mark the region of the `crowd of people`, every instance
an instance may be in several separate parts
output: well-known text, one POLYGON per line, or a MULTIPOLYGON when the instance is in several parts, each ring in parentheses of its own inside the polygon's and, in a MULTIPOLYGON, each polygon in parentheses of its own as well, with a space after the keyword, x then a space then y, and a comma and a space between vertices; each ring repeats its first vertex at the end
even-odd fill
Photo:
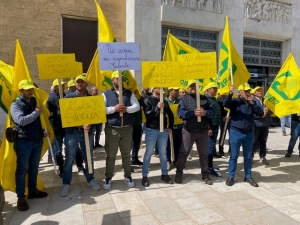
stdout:
MULTIPOLYGON (((228 93, 219 92, 217 83, 209 83, 203 90, 205 94, 200 94, 200 107, 197 107, 196 84, 193 80, 189 81, 186 89, 174 87, 169 87, 167 96, 160 102, 160 88, 143 88, 141 95, 136 96, 129 90, 124 88, 119 92, 118 80, 119 74, 116 70, 111 77, 113 87, 102 93, 106 107, 105 142, 104 148, 106 153, 105 180, 102 188, 108 190, 112 188, 116 157, 120 148, 125 183, 129 188, 136 187, 131 175, 132 171, 131 165, 142 166, 142 185, 146 187, 150 186, 149 175, 149 168, 152 154, 158 150, 161 169, 161 180, 167 184, 182 183, 184 170, 192 148, 195 143, 198 153, 202 179, 205 184, 212 185, 211 176, 222 176, 212 159, 224 156, 224 140, 228 129, 229 135, 229 150, 230 154, 226 186, 233 186, 241 145, 243 149, 245 181, 254 187, 260 186, 253 180, 251 172, 254 154, 258 153, 260 157, 259 163, 268 164, 266 146, 269 130, 271 113, 263 102, 263 87, 251 88, 247 82, 238 87, 238 98, 233 98, 235 87, 231 85, 228 93), (139 157, 142 135, 144 131, 146 147, 142 162, 139 157), (174 182, 168 173, 173 168, 177 168, 174 182), (163 115, 163 129, 161 132, 161 111, 163 115), (174 114, 171 108, 176 104, 177 109, 174 114), (120 93, 123 97, 123 102, 119 102, 120 93), (147 121, 142 122, 143 112, 147 121), (218 143, 218 153, 216 147, 218 143)), ((37 189, 37 176, 43 141, 43 136, 50 136, 47 132, 43 131, 40 120, 40 114, 44 112, 38 107, 33 92, 35 87, 29 80, 22 80, 19 84, 20 94, 12 104, 10 109, 12 117, 18 131, 18 136, 15 144, 17 158, 16 179, 17 207, 21 212, 29 209, 25 194, 25 178, 28 173, 28 199, 47 197, 47 193, 37 189)), ((56 162, 59 168, 59 175, 62 179, 62 187, 59 196, 66 197, 70 192, 72 177, 72 168, 75 160, 79 172, 85 175, 88 185, 95 191, 102 189, 94 178, 94 168, 89 172, 87 160, 87 152, 93 153, 93 148, 102 147, 99 142, 103 124, 88 124, 81 126, 63 128, 59 104, 60 92, 58 81, 54 79, 47 103, 50 114, 49 120, 53 128, 55 138, 52 145, 56 162), (88 132, 90 148, 86 148, 84 136, 84 132, 88 132)), ((66 83, 62 82, 62 89, 64 93, 64 86, 68 85, 68 92, 61 95, 65 98, 87 97, 99 94, 97 88, 93 85, 88 92, 88 83, 85 76, 80 75, 66 83)), ((293 151, 294 146, 300 134, 300 114, 292 114, 291 119, 291 138, 286 157, 290 157, 293 151)), ((51 153, 47 161, 52 162, 51 153)))

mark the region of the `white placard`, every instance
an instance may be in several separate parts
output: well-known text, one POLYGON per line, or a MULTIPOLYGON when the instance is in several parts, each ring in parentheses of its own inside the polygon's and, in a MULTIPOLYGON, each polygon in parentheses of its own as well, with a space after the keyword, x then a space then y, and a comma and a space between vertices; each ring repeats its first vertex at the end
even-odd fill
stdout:
POLYGON ((103 42, 98 42, 98 43, 99 60, 100 70, 140 70, 140 65, 139 48, 138 43, 132 42, 133 43, 119 42, 111 42, 107 43, 103 42))

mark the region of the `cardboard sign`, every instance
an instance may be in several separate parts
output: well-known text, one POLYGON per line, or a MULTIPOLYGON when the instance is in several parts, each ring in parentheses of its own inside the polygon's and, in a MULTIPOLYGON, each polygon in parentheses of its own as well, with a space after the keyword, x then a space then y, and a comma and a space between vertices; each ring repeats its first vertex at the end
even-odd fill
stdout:
POLYGON ((106 122, 106 109, 103 96, 90 96, 88 97, 64 98, 59 100, 60 107, 61 113, 62 125, 65 129, 65 127, 70 127, 81 126, 89 124, 97 124, 106 122))
POLYGON ((216 52, 206 52, 208 53, 187 54, 177 55, 177 59, 180 63, 180 70, 181 76, 187 79, 211 78, 215 78, 217 73, 216 72, 217 67, 216 62, 216 52))
POLYGON ((77 72, 75 77, 79 76, 77 75, 82 75, 83 73, 83 67, 81 62, 76 62, 76 68, 77 72))
POLYGON ((172 61, 166 61, 164 62, 142 62, 142 83, 143 87, 161 87, 159 88, 168 87, 176 87, 180 86, 180 63, 172 61))
POLYGON ((178 107, 179 104, 169 104, 170 107, 172 112, 173 112, 174 118, 174 125, 182 124, 182 119, 179 118, 177 113, 178 107))
POLYGON ((75 54, 37 54, 37 58, 39 74, 40 79, 50 79, 65 78, 76 77, 77 75, 76 65, 75 54))
POLYGON ((100 69, 101 70, 140 70, 140 65, 139 48, 138 43, 134 43, 111 42, 113 43, 98 42, 99 61, 100 69))

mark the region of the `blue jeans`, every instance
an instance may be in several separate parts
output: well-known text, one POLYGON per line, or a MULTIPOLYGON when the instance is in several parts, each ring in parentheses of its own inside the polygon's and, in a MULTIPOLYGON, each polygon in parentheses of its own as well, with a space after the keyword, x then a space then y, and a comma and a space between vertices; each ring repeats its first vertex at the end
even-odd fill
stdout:
POLYGON ((286 115, 288 116, 285 116, 281 118, 280 117, 281 128, 282 132, 285 132, 286 130, 285 128, 286 126, 291 127, 291 115, 286 115))
POLYGON ((167 129, 166 129, 162 132, 159 131, 159 130, 148 128, 145 129, 146 135, 145 139, 146 141, 146 151, 144 155, 142 173, 143 176, 148 176, 148 170, 150 163, 152 154, 153 154, 156 143, 158 144, 158 148, 161 167, 162 175, 166 175, 168 174, 167 165, 167 159, 166 150, 168 138, 167 129))
MULTIPOLYGON (((84 131, 80 130, 75 130, 69 129, 66 133, 65 142, 65 160, 63 176, 63 184, 71 184, 72 176, 72 166, 78 150, 78 143, 81 150, 86 166, 85 175, 88 182, 89 182, 94 179, 94 171, 93 158, 92 161, 93 171, 90 175, 88 171, 88 166, 86 153, 86 149, 84 135, 84 131)), ((92 158, 93 152, 93 133, 89 132, 90 152, 92 158)))
POLYGON ((213 135, 212 136, 208 136, 208 164, 209 168, 212 168, 213 166, 213 157, 216 153, 216 144, 218 135, 219 127, 220 126, 216 126, 212 125, 211 127, 213 135))
POLYGON ((39 163, 40 161, 43 142, 43 138, 36 141, 30 141, 19 139, 17 139, 16 144, 16 150, 15 148, 17 158, 17 162, 15 175, 16 189, 16 193, 18 198, 24 198, 25 188, 25 182, 26 172, 28 172, 28 192, 35 192, 37 188, 37 179, 39 163))
MULTIPOLYGON (((300 122, 294 121, 292 121, 291 124, 291 135, 288 147, 288 152, 291 153, 292 153, 295 145, 299 136, 300 136, 300 122)), ((298 145, 299 155, 300 153, 300 139, 299 141, 299 147, 298 145)))
MULTIPOLYGON (((54 137, 52 144, 51 144, 53 152, 54 158, 56 155, 59 150, 59 145, 57 139, 54 137)), ((48 159, 52 158, 50 151, 50 149, 48 149, 48 159)))
POLYGON ((251 174, 252 164, 252 151, 254 134, 252 130, 251 132, 245 134, 238 131, 232 128, 230 130, 230 140, 231 152, 229 162, 228 173, 228 177, 230 178, 234 178, 235 176, 236 169, 237 165, 237 160, 239 156, 240 148, 241 144, 243 148, 244 166, 245 178, 252 178, 252 172, 251 174))

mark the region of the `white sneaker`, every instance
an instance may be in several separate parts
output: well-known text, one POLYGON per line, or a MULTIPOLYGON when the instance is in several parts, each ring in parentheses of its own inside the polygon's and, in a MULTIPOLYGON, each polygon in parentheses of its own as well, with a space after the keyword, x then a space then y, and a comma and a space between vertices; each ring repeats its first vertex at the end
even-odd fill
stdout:
POLYGON ((63 184, 63 186, 61 190, 60 195, 61 197, 65 197, 68 196, 70 188, 70 185, 68 184, 63 184))
POLYGON ((105 181, 103 185, 103 187, 106 191, 107 190, 111 189, 111 179, 107 177, 106 177, 105 181))
POLYGON ((192 158, 190 154, 189 154, 187 158, 188 160, 192 160, 192 158))
POLYGON ((100 185, 93 179, 94 180, 91 180, 88 184, 91 188, 92 186, 92 189, 96 191, 101 189, 100 185))
POLYGON ((134 181, 133 181, 131 176, 126 178, 124 179, 126 180, 124 180, 128 187, 131 188, 135 187, 135 185, 134 181))

